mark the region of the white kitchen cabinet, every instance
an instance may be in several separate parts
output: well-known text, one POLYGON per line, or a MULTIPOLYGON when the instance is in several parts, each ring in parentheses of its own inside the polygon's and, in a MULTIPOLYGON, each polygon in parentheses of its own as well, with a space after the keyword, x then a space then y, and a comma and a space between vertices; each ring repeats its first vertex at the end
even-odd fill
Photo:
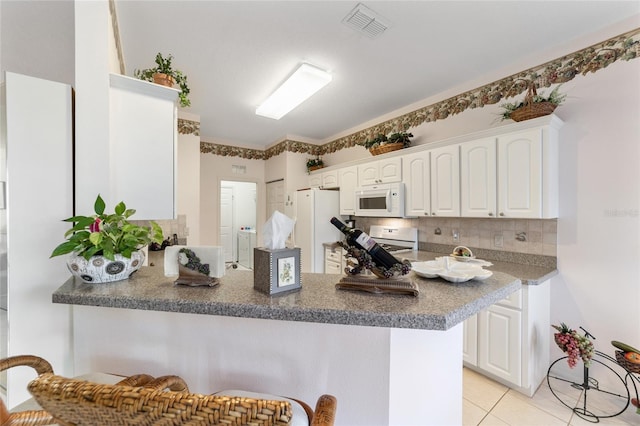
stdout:
POLYGON ((321 189, 332 189, 339 188, 339 181, 338 170, 333 170, 331 171, 325 172, 321 174, 321 189))
POLYGON ((309 187, 312 188, 330 189, 334 189, 339 187, 339 181, 338 170, 332 170, 334 171, 323 172, 319 172, 319 171, 311 173, 309 177, 309 187))
POLYGON ((460 180, 459 145, 456 144, 435 149, 430 151, 431 177, 431 208, 432 216, 460 216, 460 180))
POLYGON ((463 361, 468 364, 477 365, 478 355, 478 334, 477 330, 478 314, 475 314, 463 322, 463 361))
POLYGON ((177 101, 179 90, 116 74, 110 74, 109 104, 110 136, 110 180, 114 202, 125 201, 126 205, 136 208, 136 219, 176 219, 177 109, 177 101))
POLYGON ((490 137, 460 144, 460 181, 461 217, 477 217, 484 218, 496 216, 497 184, 496 137, 490 137))
POLYGON ((497 147, 498 163, 498 217, 515 218, 555 218, 558 214, 558 162, 557 129, 552 126, 543 126, 514 133, 509 133, 498 137, 497 147))
POLYGON ((402 178, 402 157, 394 157, 386 159, 373 161, 364 164, 358 165, 358 182, 360 186, 372 185, 382 183, 388 183, 401 182, 402 178))
POLYGON ((465 321, 463 330, 465 351, 463 358, 464 365, 531 397, 545 377, 549 363, 549 346, 551 337, 550 314, 550 282, 546 281, 537 285, 524 285, 522 289, 465 321))
POLYGON ((331 274, 344 274, 345 267, 346 265, 346 261, 344 256, 345 252, 342 247, 325 247, 325 262, 324 273, 331 274))
POLYGON ((350 166, 338 170, 340 186, 340 215, 355 215, 355 191, 358 184, 358 166, 350 166))
POLYGON ((322 174, 319 172, 314 172, 316 173, 311 173, 309 176, 309 183, 308 183, 310 188, 320 188, 322 185, 322 174))
POLYGON ((431 211, 430 195, 431 191, 430 180, 430 151, 423 151, 412 154, 406 155, 402 157, 402 173, 405 190, 405 216, 429 216, 431 211))
POLYGON ((478 367, 485 371, 510 382, 517 386, 521 386, 522 367, 521 350, 522 311, 496 304, 480 312, 478 320, 478 367))
POLYGON ((463 143, 460 146, 460 181, 461 217, 540 218, 557 218, 558 173, 557 129, 548 125, 463 143))

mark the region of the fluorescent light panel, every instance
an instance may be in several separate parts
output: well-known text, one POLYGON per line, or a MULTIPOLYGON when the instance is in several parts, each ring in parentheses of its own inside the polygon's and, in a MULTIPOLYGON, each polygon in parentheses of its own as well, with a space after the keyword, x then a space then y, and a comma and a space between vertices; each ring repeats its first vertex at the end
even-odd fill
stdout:
POLYGON ((256 109, 256 114, 262 116, 278 120, 318 91, 332 80, 332 76, 327 72, 311 65, 305 63, 300 66, 279 88, 256 109))

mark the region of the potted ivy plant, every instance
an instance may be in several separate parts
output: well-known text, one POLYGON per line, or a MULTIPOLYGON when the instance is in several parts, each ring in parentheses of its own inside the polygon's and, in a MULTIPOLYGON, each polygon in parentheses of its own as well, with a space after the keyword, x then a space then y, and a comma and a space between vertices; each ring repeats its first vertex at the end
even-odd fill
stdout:
POLYGON ((176 83, 182 92, 179 94, 180 104, 183 108, 190 106, 190 101, 188 97, 190 90, 187 83, 187 76, 183 74, 180 70, 174 69, 172 65, 173 56, 170 53, 165 59, 161 53, 157 53, 155 60, 156 66, 151 68, 141 70, 135 69, 134 76, 142 80, 152 82, 170 87, 173 87, 176 83))
POLYGON ((65 234, 66 241, 58 245, 53 251, 50 257, 71 254, 67 261, 67 265, 71 273, 86 282, 96 283, 117 281, 125 279, 140 268, 145 258, 144 252, 139 250, 152 242, 161 243, 163 239, 162 228, 152 220, 149 227, 141 226, 130 223, 128 219, 135 213, 135 209, 127 209, 125 203, 121 202, 116 205, 113 214, 105 213, 105 203, 99 194, 94 204, 95 214, 90 216, 74 216, 63 220, 74 224, 65 234))
POLYGON ((405 148, 411 145, 411 138, 414 134, 405 131, 401 132, 394 132, 388 136, 384 134, 379 134, 371 139, 366 140, 362 145, 369 150, 372 155, 377 155, 405 148))
POLYGON ((307 169, 307 172, 310 173, 310 172, 324 167, 324 164, 322 159, 318 156, 314 158, 307 159, 306 165, 307 169))
POLYGON ((532 82, 529 87, 524 99, 520 102, 506 103, 500 105, 503 109, 502 116, 502 120, 512 119, 517 122, 539 117, 551 114, 556 108, 564 102, 566 95, 559 92, 560 84, 554 88, 548 96, 538 94, 535 86, 532 82))

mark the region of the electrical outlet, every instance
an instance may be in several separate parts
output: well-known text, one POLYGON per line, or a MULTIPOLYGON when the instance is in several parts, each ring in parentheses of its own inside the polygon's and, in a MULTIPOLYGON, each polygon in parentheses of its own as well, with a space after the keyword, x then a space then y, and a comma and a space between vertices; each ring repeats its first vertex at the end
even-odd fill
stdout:
POLYGON ((494 234, 494 246, 497 247, 503 247, 503 236, 500 232, 500 234, 494 234))
POLYGON ((459 240, 459 231, 457 229, 453 229, 452 232, 453 240, 454 242, 458 242, 459 240))

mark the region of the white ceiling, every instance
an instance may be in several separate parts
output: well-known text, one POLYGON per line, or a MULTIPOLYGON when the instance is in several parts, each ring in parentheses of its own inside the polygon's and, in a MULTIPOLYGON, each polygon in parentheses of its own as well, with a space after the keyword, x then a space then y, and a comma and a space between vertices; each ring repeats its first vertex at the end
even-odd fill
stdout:
POLYGON ((361 2, 388 20, 390 26, 380 37, 373 39, 358 33, 341 22, 359 1, 143 1, 117 0, 117 12, 127 74, 132 76, 134 69, 151 68, 156 53, 173 54, 175 67, 188 76, 192 106, 184 110, 201 116, 201 138, 206 141, 261 148, 287 137, 305 141, 328 142, 331 137, 368 121, 506 66, 528 56, 592 33, 640 13, 640 1, 365 1, 361 2), (303 61, 333 72, 333 82, 278 121, 255 115, 255 108, 303 61))

